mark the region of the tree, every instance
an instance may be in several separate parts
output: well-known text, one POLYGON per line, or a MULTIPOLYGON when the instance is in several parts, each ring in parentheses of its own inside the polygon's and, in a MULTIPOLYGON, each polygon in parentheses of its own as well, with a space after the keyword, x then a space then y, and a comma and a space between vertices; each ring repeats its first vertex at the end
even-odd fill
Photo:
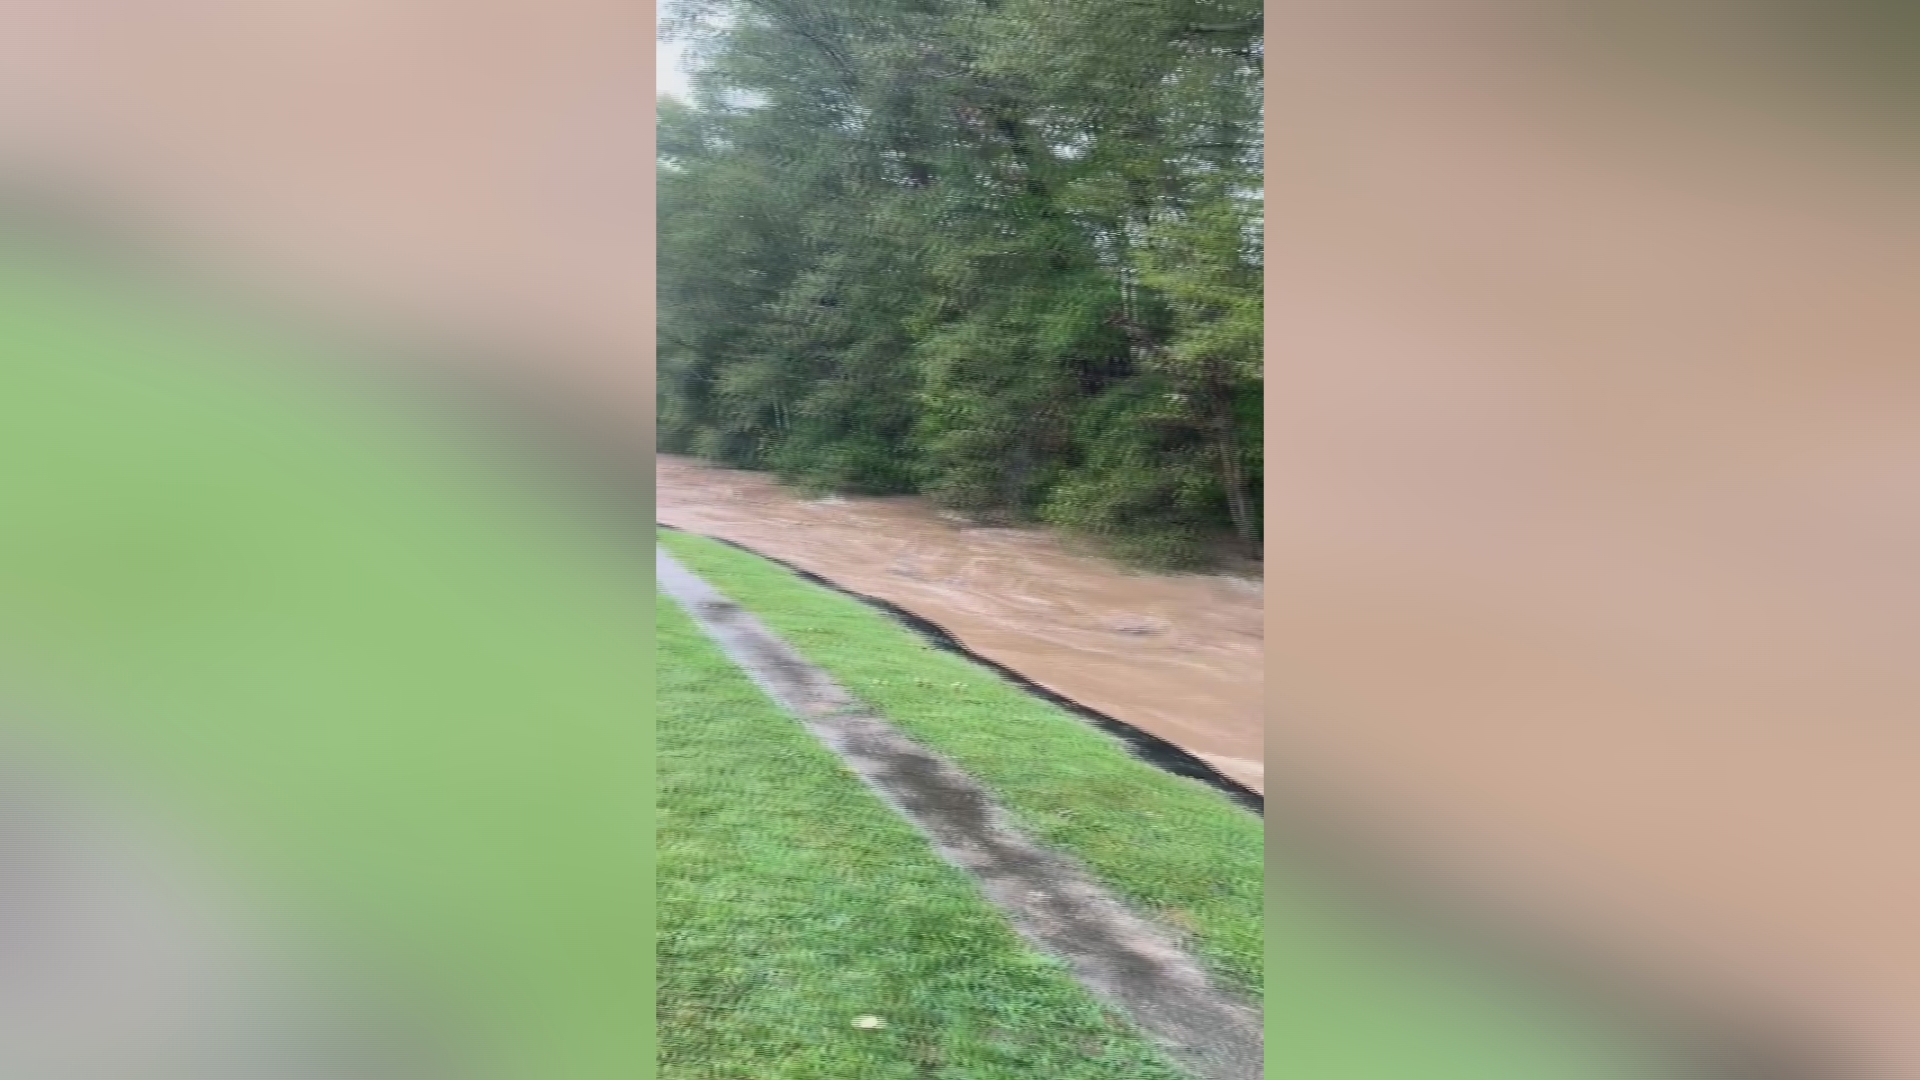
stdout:
POLYGON ((1124 553, 1162 563, 1190 562, 1216 534, 1258 540, 1260 302, 1258 227, 1260 10, 1241 0, 683 0, 668 10, 669 31, 693 41, 702 63, 691 103, 663 105, 660 123, 660 445, 835 490, 920 492, 982 519, 1042 520, 1102 536, 1124 553))

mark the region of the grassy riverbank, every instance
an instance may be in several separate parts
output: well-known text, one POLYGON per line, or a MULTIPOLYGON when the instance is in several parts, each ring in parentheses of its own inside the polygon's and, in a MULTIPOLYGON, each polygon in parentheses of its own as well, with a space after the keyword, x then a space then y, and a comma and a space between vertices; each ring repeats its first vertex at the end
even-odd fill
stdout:
POLYGON ((1061 967, 1034 954, 959 871, 940 860, 916 831, 874 796, 797 723, 779 710, 664 597, 658 623, 660 823, 658 837, 661 1079, 849 1077, 902 1080, 935 1075, 1003 1080, 1042 1076, 1074 1080, 1176 1080, 1148 1045, 1109 1016, 1061 967), (885 1026, 858 1027, 855 1019, 871 1016, 885 1026))
POLYGON ((1262 986, 1262 819, 1202 784, 1166 773, 1132 756, 1111 736, 1012 685, 981 666, 937 649, 865 604, 809 583, 773 563, 703 538, 661 529, 659 541, 688 567, 749 609, 809 659, 912 736, 947 756, 988 786, 1035 837, 1080 859, 1110 888, 1188 937, 1189 944, 1229 985, 1255 996, 1262 986))

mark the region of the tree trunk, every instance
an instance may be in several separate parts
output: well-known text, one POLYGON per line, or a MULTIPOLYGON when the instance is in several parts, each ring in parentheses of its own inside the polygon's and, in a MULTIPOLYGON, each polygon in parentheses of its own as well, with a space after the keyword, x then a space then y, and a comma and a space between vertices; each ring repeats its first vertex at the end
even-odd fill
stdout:
POLYGON ((1260 551, 1259 540, 1246 487, 1244 472, 1231 436, 1219 438, 1219 450, 1222 461, 1222 478, 1235 531, 1245 546, 1249 555, 1258 559, 1260 551))
POLYGON ((1212 438, 1219 461, 1221 479, 1235 532, 1249 556, 1256 559, 1260 557, 1259 539, 1243 465, 1239 455, 1234 433, 1230 404, 1217 398, 1213 403, 1212 438))

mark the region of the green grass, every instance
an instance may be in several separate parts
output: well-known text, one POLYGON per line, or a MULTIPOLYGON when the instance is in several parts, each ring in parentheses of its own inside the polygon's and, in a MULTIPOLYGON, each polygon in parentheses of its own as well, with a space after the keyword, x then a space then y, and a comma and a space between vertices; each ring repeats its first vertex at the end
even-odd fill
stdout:
POLYGON ((915 1080, 919 1078, 1172 1080, 1179 1075, 1073 982, 1066 968, 1028 949, 968 878, 938 858, 920 835, 870 792, 798 723, 780 711, 664 597, 659 602, 659 985, 662 1080, 915 1080), (864 1014, 883 1018, 884 1029, 858 1030, 851 1022, 864 1014))
POLYGON ((645 1075, 652 1060, 650 657, 644 569, 621 582, 521 489, 417 420, 300 373, 317 356, 274 334, 102 277, 15 257, 0 261, 0 673, 40 727, 92 755, 293 925, 463 1040, 481 1075, 511 1080, 597 1080, 645 1075))
POLYGON ((748 608, 796 648, 905 731, 948 757, 992 789, 1023 826, 1039 839, 1082 860, 1099 879, 1141 909, 1188 936, 1189 944, 1227 983, 1256 996, 1262 983, 1263 826, 1259 817, 1198 782, 1171 775, 1130 755, 1116 739, 954 654, 943 652, 863 603, 811 584, 775 564, 704 538, 661 529, 660 542, 717 588, 748 608))

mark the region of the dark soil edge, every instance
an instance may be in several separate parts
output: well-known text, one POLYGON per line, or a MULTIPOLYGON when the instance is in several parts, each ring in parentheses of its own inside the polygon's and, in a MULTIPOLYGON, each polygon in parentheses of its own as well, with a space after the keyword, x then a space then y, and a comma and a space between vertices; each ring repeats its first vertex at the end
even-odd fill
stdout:
POLYGON ((942 626, 888 601, 853 591, 821 576, 738 543, 656 522, 656 527, 718 542, 779 566, 802 579, 873 607, 921 636, 932 646, 962 657, 989 670, 1021 690, 1093 724, 1121 741, 1132 755, 1160 769, 1214 787, 1242 807, 1264 816, 1264 795, 1233 780, 1193 754, 1161 738, 1073 700, 1035 682, 1015 670, 973 652, 942 626))

